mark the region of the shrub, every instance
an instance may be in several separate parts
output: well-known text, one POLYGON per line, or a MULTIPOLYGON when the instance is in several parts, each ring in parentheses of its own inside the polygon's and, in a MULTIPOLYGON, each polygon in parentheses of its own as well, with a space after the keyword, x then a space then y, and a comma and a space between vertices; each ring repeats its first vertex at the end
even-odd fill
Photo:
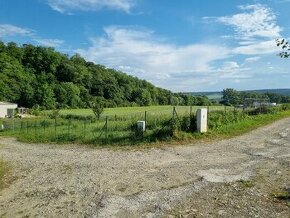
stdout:
POLYGON ((238 111, 230 111, 226 112, 220 111, 214 111, 208 114, 208 125, 209 129, 214 129, 212 130, 218 129, 223 126, 228 124, 233 123, 239 122, 247 118, 248 115, 242 112, 238 111))

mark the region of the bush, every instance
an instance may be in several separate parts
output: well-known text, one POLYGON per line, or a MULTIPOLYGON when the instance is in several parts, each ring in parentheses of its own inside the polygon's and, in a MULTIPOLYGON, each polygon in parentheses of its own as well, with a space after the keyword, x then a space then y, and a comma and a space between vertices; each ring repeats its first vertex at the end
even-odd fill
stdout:
POLYGON ((28 110, 29 115, 30 114, 36 116, 40 116, 41 112, 40 106, 38 105, 33 106, 30 110, 28 110))
POLYGON ((181 122, 181 130, 187 132, 193 132, 197 130, 196 123, 196 117, 193 115, 189 116, 191 117, 182 117, 181 122))
POLYGON ((92 115, 85 116, 72 114, 68 114, 66 115, 60 115, 61 118, 69 120, 80 120, 82 121, 89 120, 93 123, 94 122, 96 122, 96 117, 95 117, 92 115))
POLYGON ((238 111, 230 111, 226 112, 220 111, 212 111, 214 112, 210 112, 208 116, 208 125, 209 129, 218 129, 223 126, 228 124, 233 123, 239 122, 247 118, 248 115, 242 112, 238 111))
POLYGON ((290 110, 290 104, 283 104, 281 107, 282 110, 287 111, 285 110, 290 110))

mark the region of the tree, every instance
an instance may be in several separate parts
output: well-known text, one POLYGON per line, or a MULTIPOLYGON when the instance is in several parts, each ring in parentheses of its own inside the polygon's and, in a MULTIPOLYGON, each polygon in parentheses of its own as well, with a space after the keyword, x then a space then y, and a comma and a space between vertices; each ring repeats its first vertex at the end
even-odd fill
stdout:
POLYGON ((224 89, 222 93, 223 95, 222 99, 224 104, 229 105, 236 105, 240 103, 240 96, 239 92, 231 88, 228 88, 224 89))
POLYGON ((55 99, 55 95, 53 89, 49 84, 45 83, 46 84, 42 84, 36 91, 36 96, 37 102, 39 102, 41 106, 45 109, 54 109, 56 104, 55 99))
POLYGON ((186 97, 179 93, 173 93, 170 91, 156 87, 148 82, 104 66, 88 62, 77 54, 71 57, 60 53, 51 48, 26 44, 19 46, 14 42, 5 43, 0 40, 0 101, 11 101, 26 107, 32 107, 36 105, 43 109, 53 109, 57 105, 62 108, 66 108, 89 107, 88 102, 94 101, 95 98, 100 98, 104 107, 110 107, 136 105, 146 106, 151 105, 167 105, 171 103, 175 105, 188 105, 195 104, 195 97, 186 97))
POLYGON ((94 100, 94 101, 89 102, 89 106, 92 110, 97 119, 100 119, 100 115, 101 115, 104 109, 104 99, 100 97, 96 97, 94 100))
POLYGON ((280 46, 283 51, 278 54, 281 58, 288 58, 290 55, 290 46, 288 42, 284 39, 278 39, 277 38, 276 43, 279 48, 280 46))

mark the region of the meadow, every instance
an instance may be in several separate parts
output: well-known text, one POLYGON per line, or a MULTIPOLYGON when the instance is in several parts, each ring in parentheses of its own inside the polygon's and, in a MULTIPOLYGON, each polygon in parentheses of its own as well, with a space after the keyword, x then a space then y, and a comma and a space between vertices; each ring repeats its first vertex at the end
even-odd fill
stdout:
POLYGON ((101 145, 134 145, 170 142, 190 142, 201 139, 225 138, 241 134, 263 125, 285 117, 290 116, 290 112, 289 107, 282 108, 282 106, 265 110, 251 110, 245 111, 223 106, 212 106, 208 107, 208 133, 202 134, 196 132, 196 123, 195 112, 199 107, 180 106, 176 107, 168 106, 153 106, 149 107, 108 108, 106 108, 100 119, 96 119, 90 109, 72 109, 56 111, 44 111, 41 116, 31 118, 15 119, 8 119, 0 120, 0 124, 4 126, 4 130, 0 131, 0 135, 7 136, 13 136, 23 141, 31 142, 58 143, 71 143, 101 145), (146 120, 146 132, 139 131, 136 124, 139 120, 146 120))
MULTIPOLYGON (((158 106, 136 107, 127 107, 109 108, 105 108, 103 113, 102 113, 101 117, 105 117, 107 116, 111 117, 116 116, 138 116, 143 114, 146 112, 154 116, 165 115, 170 115, 172 114, 173 106, 172 106, 166 105, 168 106, 158 106)), ((194 113, 197 109, 202 108, 207 108, 211 111, 222 110, 226 109, 224 106, 211 106, 207 107, 203 106, 176 106, 176 111, 181 115, 189 114, 190 112, 194 113)), ((59 111, 60 115, 71 115, 88 116, 92 116, 94 115, 91 109, 64 109, 59 111)), ((53 111, 44 111, 45 115, 47 115, 53 111)), ((229 110, 233 110, 233 107, 225 107, 229 110)))

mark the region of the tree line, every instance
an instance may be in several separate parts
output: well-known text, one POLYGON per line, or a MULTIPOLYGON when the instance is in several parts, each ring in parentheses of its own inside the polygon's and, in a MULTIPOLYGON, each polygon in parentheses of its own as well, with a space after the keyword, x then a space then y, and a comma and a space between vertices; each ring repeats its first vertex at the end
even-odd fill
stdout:
POLYGON ((231 105, 233 106, 240 105, 244 104, 247 100, 251 99, 253 101, 263 101, 280 104, 281 103, 290 103, 290 96, 285 95, 276 93, 272 93, 268 92, 264 93, 252 92, 242 91, 238 91, 234 89, 230 88, 227 88, 222 91, 222 99, 221 103, 227 105, 231 105))
POLYGON ((77 54, 70 57, 67 55, 59 52, 50 47, 36 46, 29 44, 18 45, 13 42, 5 43, 0 40, 0 101, 5 101, 14 102, 21 106, 30 108, 36 106, 43 109, 66 108, 84 108, 88 107, 95 102, 101 102, 106 107, 133 106, 166 105, 206 105, 210 104, 209 99, 204 96, 194 96, 176 93, 157 87, 148 82, 126 74, 116 70, 107 68, 104 66, 87 61, 77 54))

